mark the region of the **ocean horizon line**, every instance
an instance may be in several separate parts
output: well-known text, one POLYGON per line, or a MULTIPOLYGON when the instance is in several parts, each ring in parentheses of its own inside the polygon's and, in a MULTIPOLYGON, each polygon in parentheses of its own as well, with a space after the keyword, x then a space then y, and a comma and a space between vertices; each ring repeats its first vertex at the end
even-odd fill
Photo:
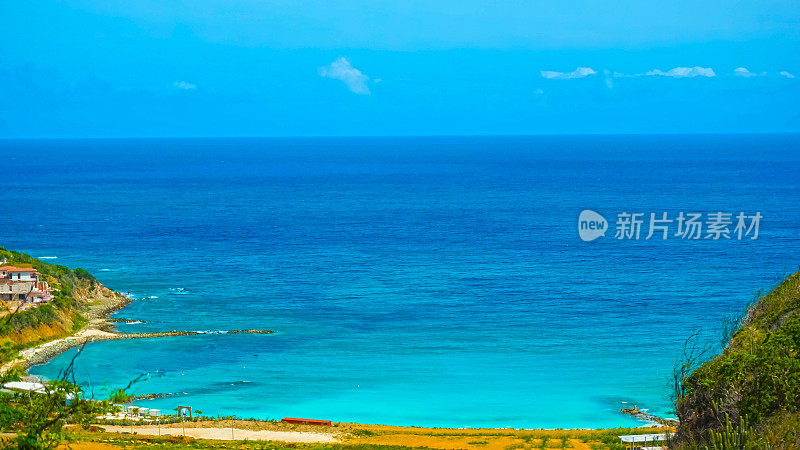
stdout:
POLYGON ((391 139, 404 138, 510 138, 543 137, 640 137, 665 136, 800 136, 800 130, 796 131, 737 131, 715 132, 635 132, 561 133, 522 133, 492 134, 486 133, 460 134, 349 134, 329 135, 325 134, 301 135, 191 135, 181 136, 177 135, 117 136, 0 136, 0 141, 114 141, 137 140, 241 140, 262 139, 266 140, 285 139, 368 139, 381 138, 391 139))

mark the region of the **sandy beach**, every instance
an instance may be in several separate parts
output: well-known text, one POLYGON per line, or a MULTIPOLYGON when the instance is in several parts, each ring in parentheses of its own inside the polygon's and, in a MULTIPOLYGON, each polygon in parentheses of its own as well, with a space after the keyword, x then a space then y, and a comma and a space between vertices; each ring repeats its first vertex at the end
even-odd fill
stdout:
POLYGON ((225 440, 256 440, 309 443, 332 443, 339 442, 334 433, 329 433, 305 431, 289 431, 255 430, 236 428, 205 427, 201 428, 190 427, 182 428, 172 425, 168 427, 160 427, 150 425, 132 427, 120 426, 103 426, 106 432, 117 433, 130 433, 132 428, 138 435, 164 436, 168 435, 177 436, 185 436, 200 439, 225 440))
POLYGON ((125 307, 133 300, 129 297, 113 291, 107 288, 98 282, 91 290, 76 292, 77 296, 87 303, 87 309, 80 313, 89 320, 87 324, 75 333, 68 336, 46 342, 20 351, 19 358, 0 365, 0 375, 16 366, 21 366, 26 369, 34 365, 41 364, 65 351, 92 341, 112 339, 117 338, 117 334, 113 332, 113 325, 107 321, 108 315, 125 307))

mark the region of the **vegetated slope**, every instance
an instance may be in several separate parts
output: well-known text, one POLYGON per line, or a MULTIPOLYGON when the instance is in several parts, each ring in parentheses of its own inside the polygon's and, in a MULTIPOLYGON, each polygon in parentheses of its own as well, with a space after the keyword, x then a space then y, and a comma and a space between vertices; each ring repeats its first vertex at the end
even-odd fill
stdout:
POLYGON ((91 305, 103 298, 115 298, 118 294, 106 288, 84 269, 70 269, 64 266, 47 263, 25 254, 0 248, 0 261, 5 260, 5 264, 20 267, 33 267, 39 272, 44 280, 48 282, 53 290, 54 298, 50 303, 15 313, 6 309, 0 313, 0 364, 14 359, 18 351, 35 345, 71 334, 86 324, 91 305))
POLYGON ((680 420, 679 435, 682 442, 694 445, 707 444, 715 448, 783 448, 800 448, 800 270, 787 278, 749 308, 740 325, 722 353, 693 371, 682 383, 683 394, 677 401, 677 412, 680 420))

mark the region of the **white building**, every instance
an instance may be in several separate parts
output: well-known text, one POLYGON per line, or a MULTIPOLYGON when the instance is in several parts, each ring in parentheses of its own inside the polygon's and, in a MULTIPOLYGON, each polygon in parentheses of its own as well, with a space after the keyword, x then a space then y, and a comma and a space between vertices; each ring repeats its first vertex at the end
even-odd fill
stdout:
POLYGON ((38 281, 38 273, 35 269, 31 268, 20 268, 12 266, 2 266, 0 269, 0 278, 7 279, 14 281, 38 281))
POLYGON ((40 275, 34 268, 23 268, 12 266, 2 266, 0 269, 0 300, 7 301, 34 302, 36 303, 50 301, 52 297, 48 283, 40 279, 40 275))

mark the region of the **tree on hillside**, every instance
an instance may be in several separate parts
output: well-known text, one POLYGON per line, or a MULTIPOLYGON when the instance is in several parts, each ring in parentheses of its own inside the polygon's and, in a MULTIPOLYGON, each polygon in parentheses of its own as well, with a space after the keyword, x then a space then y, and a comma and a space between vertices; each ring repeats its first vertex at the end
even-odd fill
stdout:
MULTIPOLYGON (((98 401, 84 396, 84 392, 75 381, 73 368, 75 360, 79 355, 82 348, 80 348, 65 369, 61 371, 56 380, 44 383, 44 387, 36 391, 16 392, 12 394, 4 393, 0 394, 0 431, 17 432, 17 437, 0 441, 0 448, 18 448, 23 450, 55 449, 66 439, 63 428, 66 423, 88 425, 95 417, 111 410, 112 406, 110 400, 98 401)), ((12 370, 0 376, 0 385, 19 378, 18 372, 12 370)))

